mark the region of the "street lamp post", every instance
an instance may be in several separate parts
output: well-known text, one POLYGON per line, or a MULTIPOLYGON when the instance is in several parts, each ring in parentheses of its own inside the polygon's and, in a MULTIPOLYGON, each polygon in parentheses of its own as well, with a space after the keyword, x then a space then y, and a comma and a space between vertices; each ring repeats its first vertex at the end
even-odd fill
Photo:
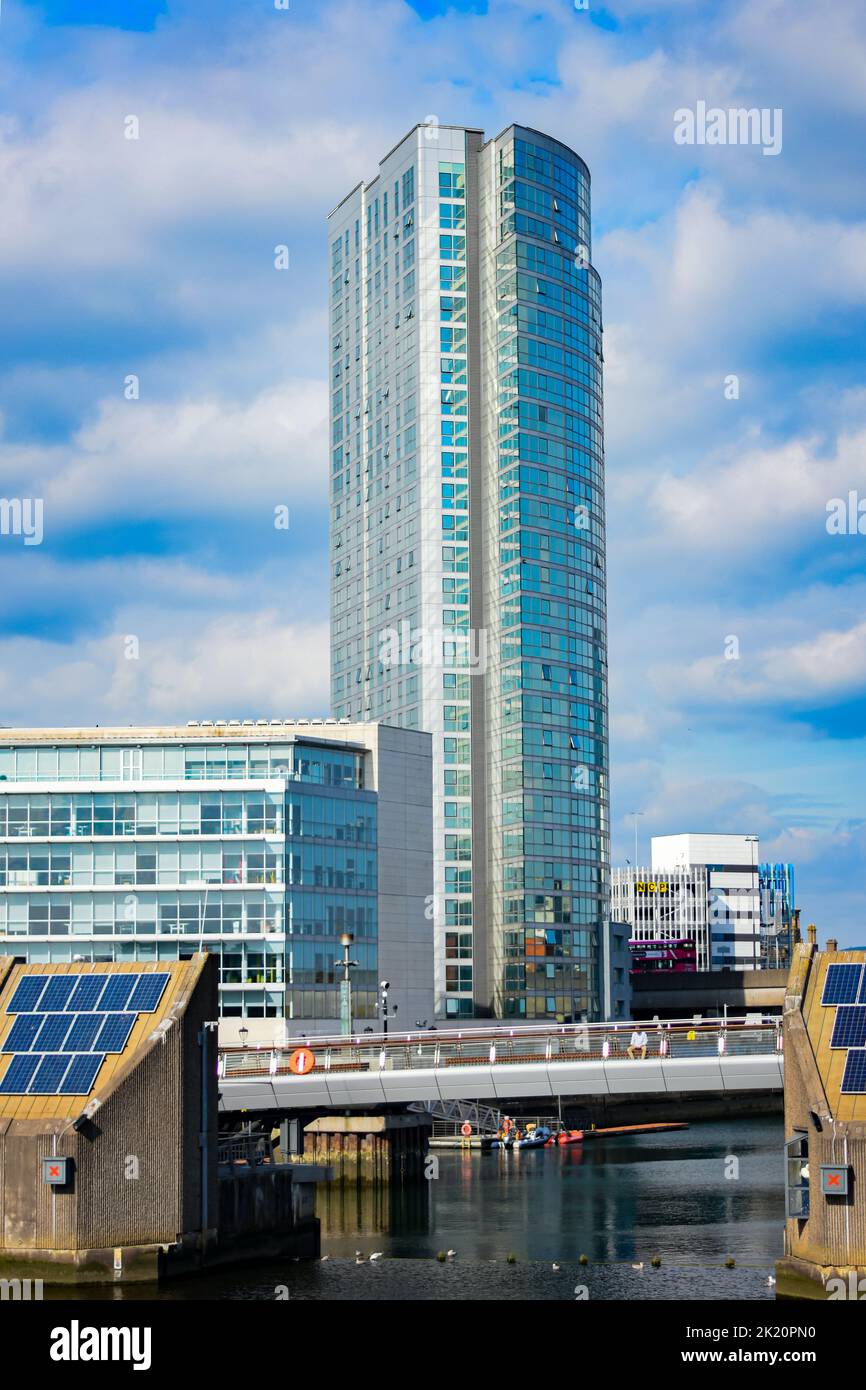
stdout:
POLYGON ((354 938, 352 933, 345 932, 341 934, 340 941, 343 951, 342 967, 343 971, 343 978, 340 984, 340 1005, 341 1035, 350 1037, 352 1030, 352 1015, 351 970, 359 965, 358 961, 350 959, 350 948, 354 938))
POLYGON ((381 992, 380 999, 380 1015, 383 1026, 383 1033, 386 1037, 388 1033, 388 1022, 389 1016, 397 1013, 398 1009, 396 1005, 391 1006, 389 1014, 389 997, 390 981, 380 981, 380 988, 381 992))

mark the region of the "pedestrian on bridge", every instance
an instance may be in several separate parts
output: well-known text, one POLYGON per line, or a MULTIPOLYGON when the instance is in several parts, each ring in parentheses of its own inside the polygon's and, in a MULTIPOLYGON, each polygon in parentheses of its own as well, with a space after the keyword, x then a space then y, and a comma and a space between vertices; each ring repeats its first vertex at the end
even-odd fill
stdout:
POLYGON ((641 1059, 645 1059, 647 1054, 648 1036, 646 1032, 637 1028, 632 1032, 630 1044, 626 1050, 630 1059, 634 1060, 636 1051, 640 1052, 641 1059))

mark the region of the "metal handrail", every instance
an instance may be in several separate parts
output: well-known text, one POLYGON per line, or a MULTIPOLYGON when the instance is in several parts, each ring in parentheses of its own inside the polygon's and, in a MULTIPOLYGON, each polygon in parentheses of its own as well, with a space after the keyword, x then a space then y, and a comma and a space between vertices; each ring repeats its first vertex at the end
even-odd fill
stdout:
MULTIPOLYGON (((433 1044, 455 1041, 488 1041, 503 1037, 559 1036, 610 1034, 622 1036, 638 1029, 650 1032, 685 1030, 705 1031, 732 1030, 778 1030, 781 1026, 781 1017, 765 1015, 760 1023, 722 1018, 707 1018, 697 1022, 691 1017, 654 1022, 633 1020, 543 1025, 523 1024, 509 1025, 505 1024, 487 1027, 414 1031, 344 1035, 340 1034, 318 1034, 293 1038, 275 1050, 291 1051, 303 1046, 315 1049, 324 1046, 377 1048, 410 1043, 433 1044)), ((271 1043, 257 1045, 227 1045, 220 1047, 220 1052, 275 1051, 271 1043)))
POLYGON ((217 1161, 219 1165, 232 1164, 243 1164, 254 1166, 273 1162, 273 1145, 270 1137, 266 1135, 241 1133, 218 1138, 217 1151, 217 1161))
MULTIPOLYGON (((428 1034, 305 1039, 303 1046, 315 1053, 316 1071, 325 1073, 428 1069, 451 1066, 482 1067, 513 1064, 552 1065, 559 1063, 630 1061, 628 1051, 633 1026, 577 1025, 547 1029, 489 1029, 437 1034, 435 1043, 428 1034)), ((781 1019, 766 1023, 732 1024, 722 1020, 699 1024, 686 1020, 640 1027, 647 1035, 647 1060, 660 1061, 707 1056, 771 1055, 782 1051, 781 1019)), ((269 1075, 287 1078, 293 1074, 289 1059, 299 1043, 283 1047, 220 1049, 219 1073, 222 1078, 269 1075)))

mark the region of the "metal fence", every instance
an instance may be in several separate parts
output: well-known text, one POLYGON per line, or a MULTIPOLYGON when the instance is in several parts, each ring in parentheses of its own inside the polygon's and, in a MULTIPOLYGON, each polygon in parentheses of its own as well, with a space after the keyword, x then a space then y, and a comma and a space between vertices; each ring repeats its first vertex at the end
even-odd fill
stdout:
POLYGON ((273 1146, 270 1137, 262 1134, 241 1133, 218 1138, 217 1159, 219 1165, 239 1165, 257 1166, 273 1162, 273 1146))

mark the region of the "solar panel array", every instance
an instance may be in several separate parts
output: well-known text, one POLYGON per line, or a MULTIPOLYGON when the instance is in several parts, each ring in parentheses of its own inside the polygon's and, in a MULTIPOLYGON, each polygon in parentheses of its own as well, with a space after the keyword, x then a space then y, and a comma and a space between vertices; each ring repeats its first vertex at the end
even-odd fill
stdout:
POLYGON ((847 1050, 840 1093, 854 1095, 866 1094, 866 970, 862 964, 846 963, 828 964, 821 1001, 823 1006, 837 1008, 829 1048, 847 1050))
POLYGON ((825 1006, 857 1003, 864 967, 860 964, 841 963, 828 965, 821 1002, 825 1006))
POLYGON ((40 1014, 18 1014, 2 1047, 3 1053, 39 1052, 101 1051, 107 1053, 122 1053, 138 1014, 126 1012, 106 1014, 78 1014, 62 1013, 40 1014))
POLYGON ((34 975, 24 977, 19 983, 6 1009, 7 1014, 38 1012, 43 1013, 65 1010, 83 1012, 98 1009, 103 1012, 127 1010, 138 1013, 155 1012, 169 978, 167 973, 136 974, 132 973, 112 974, 98 973, 44 976, 34 975))
POLYGON ((866 1048, 853 1048, 848 1051, 841 1088, 841 1094, 866 1094, 866 1048))
POLYGON ((84 1095, 89 1093, 99 1069, 106 1058, 103 1054, 63 1055, 30 1053, 14 1055, 0 1083, 0 1094, 40 1094, 44 1095, 67 1094, 84 1095))
POLYGON ((14 1054, 0 1082, 0 1095, 88 1095, 107 1054, 123 1052, 139 1013, 155 1012, 170 977, 168 973, 89 972, 60 975, 27 975, 19 981, 5 1012, 17 1015, 0 1050, 5 1054, 14 1054))
POLYGON ((846 1005, 837 1007, 833 1031, 830 1043, 830 1048, 839 1048, 860 1047, 866 1044, 866 1005, 846 1005))

